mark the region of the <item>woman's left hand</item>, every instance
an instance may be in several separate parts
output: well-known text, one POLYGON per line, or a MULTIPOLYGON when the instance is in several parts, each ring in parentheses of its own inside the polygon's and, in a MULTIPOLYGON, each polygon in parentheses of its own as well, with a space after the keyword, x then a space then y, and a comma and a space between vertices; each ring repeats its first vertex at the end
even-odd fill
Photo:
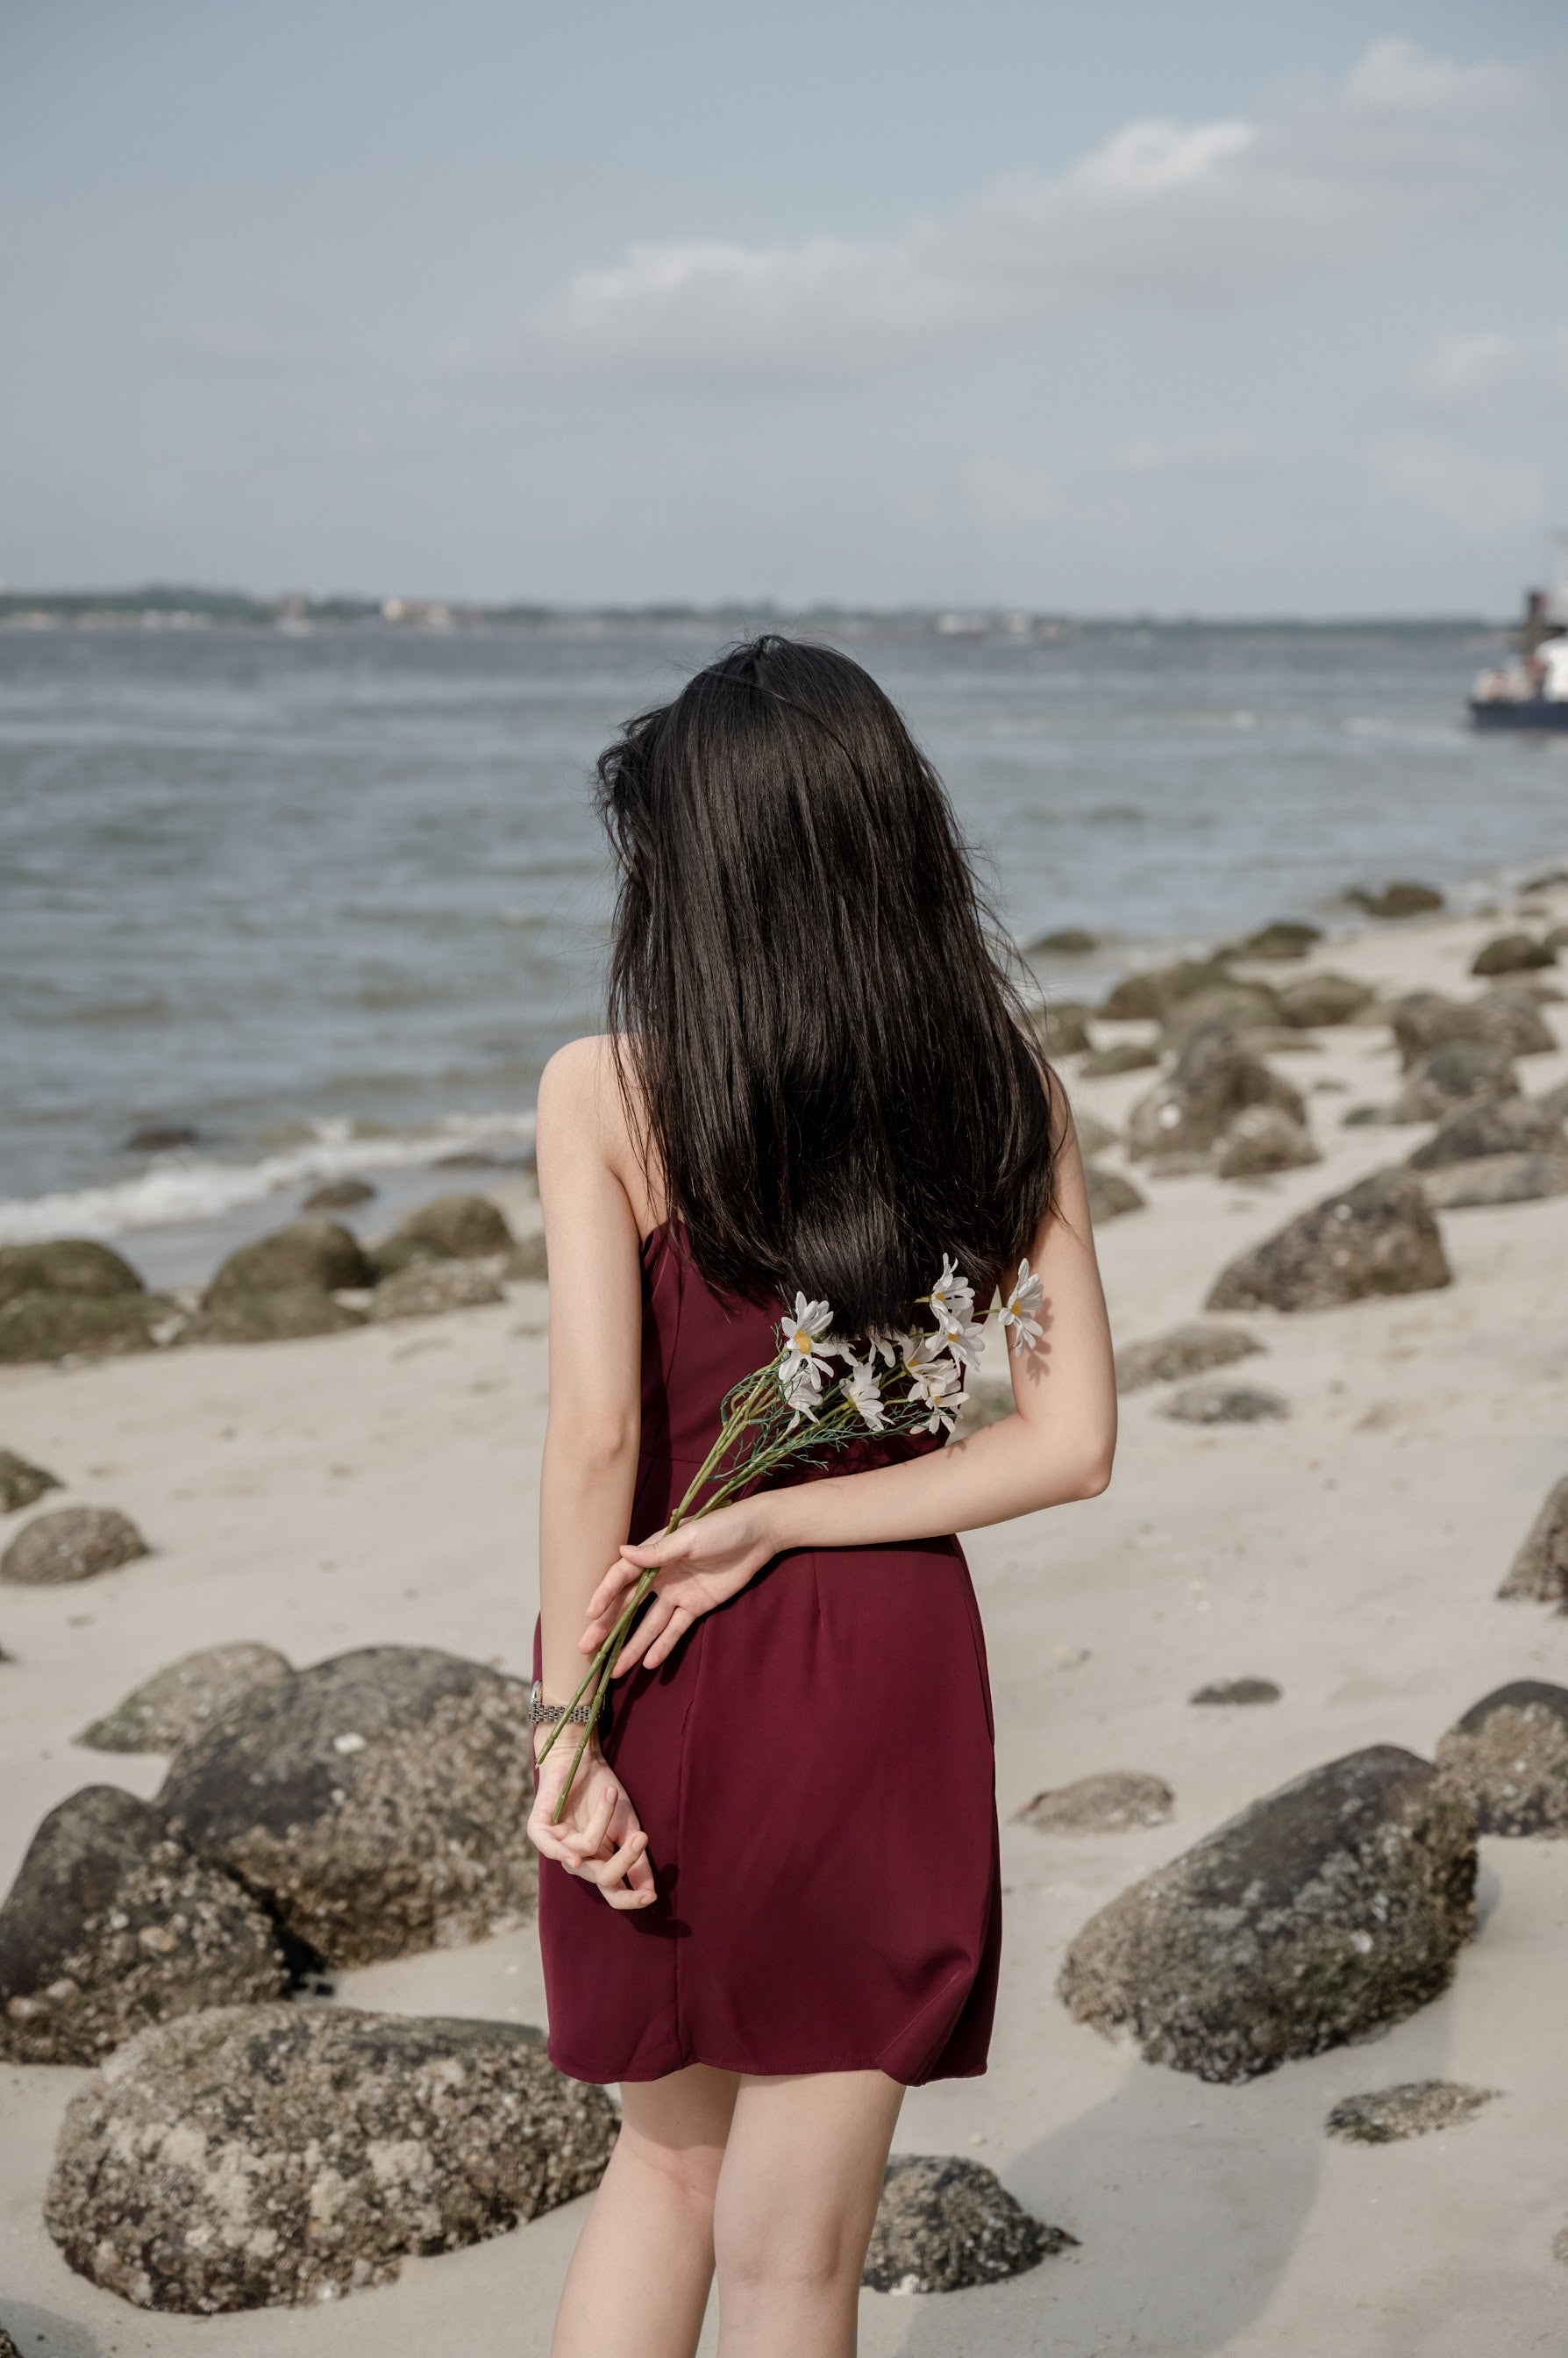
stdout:
POLYGON ((626 1544, 589 1602, 587 1626, 579 1643, 584 1653, 592 1655, 607 1637, 644 1570, 659 1566, 659 1576, 647 1605, 619 1656, 614 1675, 620 1677, 641 1662, 653 1669, 666 1659, 695 1619, 738 1593, 778 1551, 768 1494, 731 1504, 639 1544, 626 1544))

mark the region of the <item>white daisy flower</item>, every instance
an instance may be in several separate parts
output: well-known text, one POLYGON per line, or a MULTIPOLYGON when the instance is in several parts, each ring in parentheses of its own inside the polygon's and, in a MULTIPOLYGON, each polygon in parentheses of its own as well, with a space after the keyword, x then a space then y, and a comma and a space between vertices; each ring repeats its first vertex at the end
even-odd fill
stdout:
POLYGON ((842 1380, 843 1392, 867 1427, 875 1433, 884 1430, 886 1414, 874 1366, 869 1360, 864 1365, 847 1352, 851 1373, 842 1380))
POLYGON ((918 1365, 905 1362, 912 1381, 908 1401, 930 1411, 929 1418, 915 1429, 934 1433, 943 1429, 950 1433, 958 1412, 968 1397, 962 1387, 961 1370, 950 1359, 940 1358, 918 1365))
POLYGON ((1003 1325, 1013 1330, 1012 1348, 1016 1355, 1033 1349, 1044 1332, 1043 1325, 1037 1315, 1043 1305, 1043 1282, 1037 1274, 1031 1274, 1026 1258, 1020 1262, 1016 1281, 1002 1303, 1000 1315, 1003 1325))
POLYGON ((958 1270, 950 1256, 944 1254, 941 1273, 928 1297, 933 1311, 940 1318, 956 1314, 966 1323, 972 1316, 973 1306, 973 1287, 958 1270))
POLYGON ((962 1367, 977 1367, 983 1350, 985 1338, 983 1324, 970 1317, 961 1317, 956 1312, 944 1314, 939 1314, 935 1333, 929 1339, 936 1349, 948 1351, 962 1367))
POLYGON ((782 1325, 783 1352, 779 1363, 780 1384, 792 1402, 802 1385, 814 1396, 820 1394, 823 1377, 833 1373, 826 1351, 842 1347, 824 1341, 832 1323, 832 1308, 826 1301, 809 1301, 802 1292, 797 1293, 793 1316, 786 1316, 782 1325))

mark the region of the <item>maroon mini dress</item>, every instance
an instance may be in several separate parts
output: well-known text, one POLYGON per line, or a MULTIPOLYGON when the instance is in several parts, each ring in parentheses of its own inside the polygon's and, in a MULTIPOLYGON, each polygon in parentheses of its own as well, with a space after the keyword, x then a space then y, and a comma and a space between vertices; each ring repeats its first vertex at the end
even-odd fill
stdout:
MULTIPOLYGON (((789 1552, 772 1561, 741 1593, 695 1623, 667 1662, 615 1682, 604 1748, 645 1827, 660 1898, 641 1911, 611 1910, 594 1886, 541 1860, 539 1913, 552 2061, 570 2077, 598 2083, 652 2080, 696 2063, 761 2076, 875 2069, 906 2084, 984 2071, 998 1975, 1001 1920, 993 1724, 982 1628, 967 1565, 953 1536, 917 1542, 789 1552)), ((716 1438, 725 1394, 774 1353, 776 1313, 711 1289, 690 1262, 679 1227, 664 1224, 643 1245, 641 1441, 631 1536, 660 1530, 716 1438)), ((820 1472, 860 1471, 940 1444, 907 1435, 839 1453, 820 1472)))

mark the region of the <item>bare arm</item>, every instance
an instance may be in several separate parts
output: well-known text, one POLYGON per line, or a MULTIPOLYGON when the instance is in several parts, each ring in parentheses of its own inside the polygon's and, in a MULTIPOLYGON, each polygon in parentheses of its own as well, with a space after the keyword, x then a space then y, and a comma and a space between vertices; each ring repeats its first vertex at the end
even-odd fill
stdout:
MULTIPOLYGON (((536 1128, 539 1181, 550 1267, 549 1412, 541 1476, 540 1563, 542 1688, 546 1700, 564 1705, 575 1693, 584 1671, 578 1643, 592 1594, 629 1529, 639 1440, 641 1301, 639 1234, 632 1208, 615 1167, 620 1142, 606 1044, 585 1039, 553 1057, 540 1082, 536 1128)), ((552 1818, 580 1731, 568 1728, 557 1740, 542 1767, 530 1833, 541 1851, 602 1885, 614 1905, 644 1904, 655 1895, 632 1803, 592 1742, 559 1825, 552 1818)))
POLYGON ((1030 1264, 1044 1282, 1044 1335, 1035 1352, 1010 1358, 1015 1412, 957 1444, 902 1465, 798 1484, 741 1501, 637 1548, 625 1547, 594 1595, 581 1649, 590 1653, 607 1632, 627 1590, 643 1566, 662 1566, 653 1598, 621 1655, 618 1675, 645 1657, 651 1666, 664 1660, 697 1616, 735 1594, 772 1557, 784 1550, 890 1542, 977 1528, 1101 1492, 1109 1482, 1116 1436, 1116 1402, 1111 1342, 1077 1141, 1069 1127, 1058 1155, 1056 1203, 1036 1238, 1030 1264))

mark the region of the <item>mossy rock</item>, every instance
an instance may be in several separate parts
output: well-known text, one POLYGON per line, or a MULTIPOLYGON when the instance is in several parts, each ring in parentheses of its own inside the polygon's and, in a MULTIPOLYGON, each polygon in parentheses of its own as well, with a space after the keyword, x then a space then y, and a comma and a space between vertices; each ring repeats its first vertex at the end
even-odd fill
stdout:
POLYGON ((1129 976, 1117 983, 1107 996, 1099 1011, 1109 1020, 1165 1020, 1176 1002, 1201 990, 1229 986, 1235 981, 1224 958, 1182 959, 1165 967, 1129 976))
POLYGON ((59 1477, 11 1451, 0 1448, 0 1513, 14 1512, 32 1504, 49 1490, 61 1487, 59 1477))
POLYGON ((1299 1029, 1314 1029, 1342 1025, 1354 1020, 1372 1004, 1377 995, 1370 986, 1333 971, 1302 976, 1283 985, 1277 995, 1280 1018, 1286 1023, 1299 1029))
POLYGON ((503 1214, 489 1196, 471 1193, 455 1193, 435 1199, 409 1214, 390 1235, 372 1249, 370 1261, 377 1283, 419 1260, 486 1259, 509 1253, 515 1244, 512 1231, 503 1214))
POLYGON ((0 1307, 23 1295, 38 1293, 105 1299, 140 1293, 144 1282, 133 1267, 111 1248, 96 1240, 67 1238, 43 1242, 0 1246, 0 1307))
POLYGON ((313 1292, 322 1293, 361 1288, 371 1283, 371 1270, 364 1252, 351 1232, 338 1221, 304 1217, 230 1254, 220 1266, 205 1293, 203 1309, 209 1311, 226 1302, 272 1293, 313 1292))
POLYGON ((181 1337, 188 1315, 172 1297, 140 1291, 119 1295, 31 1293, 15 1296, 0 1309, 0 1364, 48 1361, 76 1356, 117 1356, 159 1348, 181 1337))
POLYGON ((344 1331, 365 1324, 364 1313, 335 1301, 330 1294, 316 1287, 303 1285, 273 1291, 227 1293, 215 1300, 209 1294, 187 1335, 189 1341, 240 1345, 303 1338, 344 1331))

